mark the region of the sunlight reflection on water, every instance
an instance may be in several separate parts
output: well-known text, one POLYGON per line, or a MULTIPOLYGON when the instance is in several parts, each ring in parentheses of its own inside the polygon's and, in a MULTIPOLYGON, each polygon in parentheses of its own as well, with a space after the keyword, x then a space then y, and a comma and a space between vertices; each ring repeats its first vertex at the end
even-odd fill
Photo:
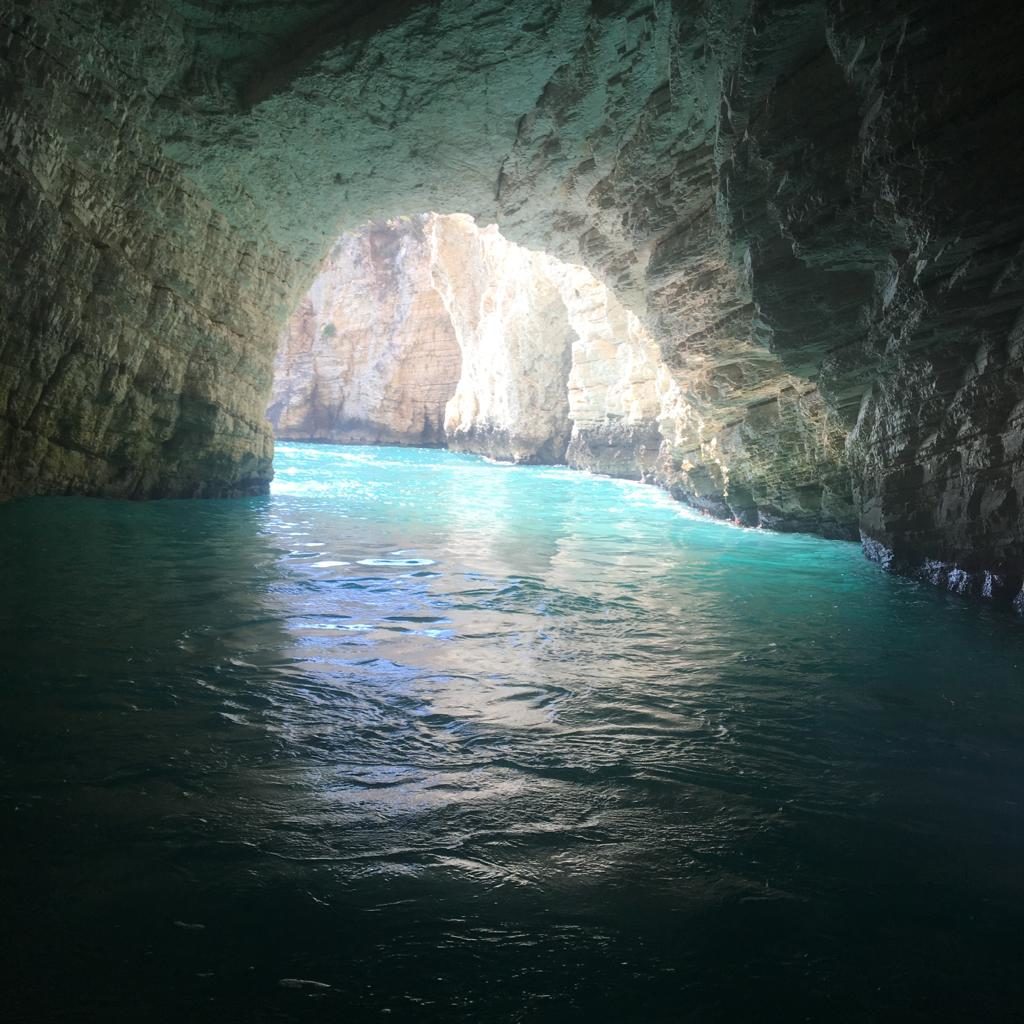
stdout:
POLYGON ((61 1019, 88 992, 96 1014, 122 997, 112 964, 131 977, 146 1019, 223 1021, 226 1005, 242 1019, 376 1019, 385 1007, 414 1006, 417 1021, 752 1020, 769 1004, 787 1019, 830 1019, 840 1003, 874 1020, 971 1009, 958 978, 1005 999, 1020 989, 1012 936, 1024 910, 1019 780, 1024 774, 1021 632, 1012 621, 882 574, 851 545, 740 529, 698 518, 656 489, 553 468, 503 467, 446 452, 280 445, 273 497, 245 502, 23 502, 0 508, 3 564, 10 567, 0 621, 9 656, 0 701, 0 798, 8 875, 31 882, 13 887, 8 916, 20 933, 20 988, 36 1019, 61 1019), (278 979, 319 980, 315 998, 278 979), (59 929, 39 905, 59 908, 59 929))

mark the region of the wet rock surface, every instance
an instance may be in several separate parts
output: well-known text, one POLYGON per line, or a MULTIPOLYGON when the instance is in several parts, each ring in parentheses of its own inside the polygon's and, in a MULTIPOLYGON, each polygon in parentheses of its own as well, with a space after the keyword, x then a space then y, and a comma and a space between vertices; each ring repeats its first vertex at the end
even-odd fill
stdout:
MULTIPOLYGON (((653 334, 691 416, 673 437, 665 475, 682 498, 746 521, 845 536, 860 531, 917 573, 933 562, 978 579, 1016 579, 1024 570, 1021 310, 1024 306, 1024 201, 1013 186, 1024 168, 1021 44, 1024 12, 1004 0, 968 5, 842 3, 524 3, 500 9, 481 1, 345 7, 316 2, 102 5, 86 0, 46 5, 0 3, 4 32, 5 321, 2 356, 2 493, 228 494, 260 488, 269 473, 269 439, 263 423, 275 337, 343 228, 413 210, 467 211, 517 241, 591 268, 653 334)), ((602 424, 580 451, 614 451, 626 441, 602 424)))

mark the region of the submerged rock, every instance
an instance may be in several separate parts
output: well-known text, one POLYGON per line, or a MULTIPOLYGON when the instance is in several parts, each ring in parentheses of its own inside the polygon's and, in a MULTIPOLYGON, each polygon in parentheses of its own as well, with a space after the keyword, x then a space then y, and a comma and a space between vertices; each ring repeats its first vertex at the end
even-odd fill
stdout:
POLYGON ((333 988, 330 984, 309 979, 289 978, 279 979, 278 985, 283 988, 299 990, 305 990, 324 991, 333 988))

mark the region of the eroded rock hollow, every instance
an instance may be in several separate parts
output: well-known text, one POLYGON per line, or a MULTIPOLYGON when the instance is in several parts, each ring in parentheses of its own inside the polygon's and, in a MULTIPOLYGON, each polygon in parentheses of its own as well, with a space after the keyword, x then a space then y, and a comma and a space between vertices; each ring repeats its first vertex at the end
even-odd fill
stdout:
POLYGON ((1024 168, 1021 44, 1024 10, 1003 0, 964 5, 914 2, 645 2, 528 0, 504 7, 472 0, 370 4, 65 0, 47 5, 2 0, 3 337, 0 341, 0 491, 6 495, 66 492, 139 496, 255 493, 271 476, 271 438, 265 419, 276 338, 342 230, 412 210, 464 211, 536 252, 548 252, 597 275, 651 335, 685 406, 667 456, 675 494, 713 512, 767 525, 865 537, 866 550, 885 564, 964 592, 1012 600, 1024 579, 1024 348, 1024 202, 1015 186, 1024 168))

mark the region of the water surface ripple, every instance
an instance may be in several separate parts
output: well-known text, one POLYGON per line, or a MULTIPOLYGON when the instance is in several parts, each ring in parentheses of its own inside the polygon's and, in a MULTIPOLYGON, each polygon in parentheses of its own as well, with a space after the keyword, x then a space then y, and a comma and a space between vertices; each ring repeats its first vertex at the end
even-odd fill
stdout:
POLYGON ((123 503, 69 499, 20 501, 1 508, 0 818, 3 829, 5 1019, 165 1021, 832 1021, 1020 1019, 1024 892, 1021 806, 1024 630, 1012 619, 882 574, 851 545, 740 530, 695 519, 655 489, 554 469, 506 467, 443 452, 280 445, 273 497, 242 502, 123 503))

